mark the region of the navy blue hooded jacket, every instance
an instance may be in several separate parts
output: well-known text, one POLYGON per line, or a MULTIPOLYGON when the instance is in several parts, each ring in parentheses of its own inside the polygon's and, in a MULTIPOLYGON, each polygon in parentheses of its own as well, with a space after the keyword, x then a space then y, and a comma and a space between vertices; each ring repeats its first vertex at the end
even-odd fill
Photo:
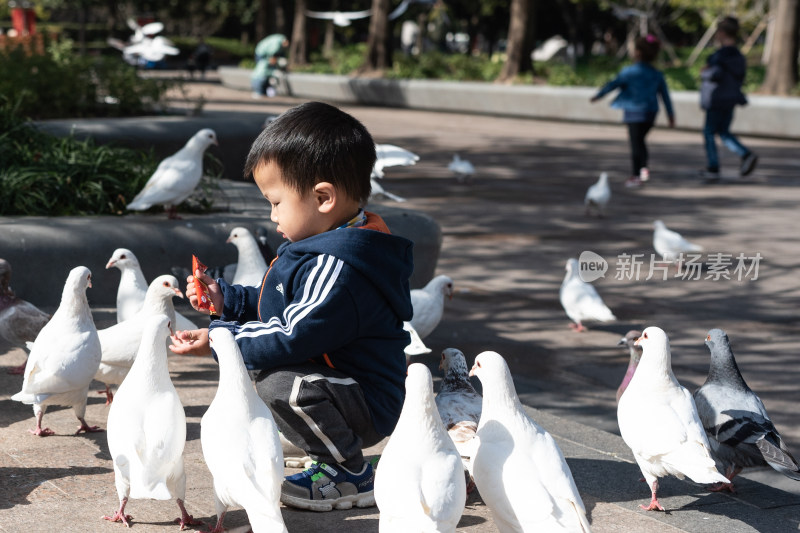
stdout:
POLYGON ((739 50, 734 46, 722 46, 707 59, 706 68, 701 73, 701 87, 700 92, 702 109, 732 109, 737 105, 747 105, 747 100, 741 89, 746 73, 746 60, 739 50))
POLYGON ((221 320, 211 322, 210 328, 225 327, 232 332, 242 353, 244 364, 250 370, 268 369, 306 362, 311 359, 336 369, 353 378, 360 385, 377 431, 385 436, 391 434, 402 409, 406 368, 404 349, 410 339, 402 324, 412 317, 409 282, 413 267, 411 240, 390 234, 379 216, 368 212, 367 225, 360 228, 343 228, 329 231, 295 242, 281 244, 260 288, 231 285, 217 279, 225 297, 221 320))

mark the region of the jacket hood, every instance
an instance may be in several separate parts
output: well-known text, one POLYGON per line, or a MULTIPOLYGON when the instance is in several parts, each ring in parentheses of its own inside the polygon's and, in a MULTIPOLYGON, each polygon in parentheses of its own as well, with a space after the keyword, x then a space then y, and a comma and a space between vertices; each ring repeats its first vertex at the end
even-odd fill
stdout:
MULTIPOLYGON (((292 243, 285 243, 278 248, 279 257, 282 253, 301 253, 328 254, 342 260, 360 273, 378 288, 398 317, 405 321, 409 321, 413 313, 411 305, 409 279, 413 270, 413 242, 406 238, 366 228, 343 228, 333 230, 292 243)), ((376 217, 383 224, 379 217, 370 213, 370 217, 376 217)))

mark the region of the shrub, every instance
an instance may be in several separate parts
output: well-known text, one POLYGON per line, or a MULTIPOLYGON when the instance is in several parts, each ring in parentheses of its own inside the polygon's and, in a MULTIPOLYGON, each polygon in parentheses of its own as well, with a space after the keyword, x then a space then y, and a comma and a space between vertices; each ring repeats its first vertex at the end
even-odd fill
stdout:
MULTIPOLYGON (((0 215, 37 215, 50 216, 124 214, 126 205, 141 189, 159 164, 153 153, 108 145, 95 145, 92 139, 80 140, 72 136, 58 137, 42 132, 20 117, 20 100, 13 102, 0 94, 0 215)), ((211 158, 212 178, 205 178, 198 193, 182 209, 204 212, 211 209, 213 202, 212 191, 221 172, 220 162, 207 154, 211 158)))
POLYGON ((21 115, 35 119, 71 117, 124 116, 148 114, 158 110, 168 89, 175 82, 158 79, 143 79, 138 76, 135 68, 126 64, 118 57, 84 57, 73 53, 71 41, 58 42, 46 39, 46 52, 42 54, 29 53, 21 47, 10 46, 0 51, 0 93, 16 104, 21 115))

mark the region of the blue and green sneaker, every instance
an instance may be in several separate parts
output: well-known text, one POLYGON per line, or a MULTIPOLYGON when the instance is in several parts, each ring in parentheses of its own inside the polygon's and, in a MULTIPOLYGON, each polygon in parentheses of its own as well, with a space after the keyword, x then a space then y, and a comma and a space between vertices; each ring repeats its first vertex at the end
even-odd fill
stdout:
POLYGON ((374 481, 374 468, 370 462, 365 462, 360 472, 355 473, 338 464, 330 464, 314 462, 309 468, 300 473, 285 477, 281 487, 281 502, 288 506, 314 511, 329 511, 333 509, 349 509, 353 507, 371 507, 375 505, 373 489, 374 481))

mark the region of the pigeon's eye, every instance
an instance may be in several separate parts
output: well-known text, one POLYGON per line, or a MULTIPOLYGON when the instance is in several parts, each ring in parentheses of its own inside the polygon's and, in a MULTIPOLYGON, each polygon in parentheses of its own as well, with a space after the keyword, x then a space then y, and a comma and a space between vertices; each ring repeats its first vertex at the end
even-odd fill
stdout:
POLYGON ((710 335, 708 335, 706 340, 708 341, 712 340, 710 338, 710 335))
POLYGON ((479 369, 480 368, 482 367, 481 363, 476 361, 476 365, 479 369))
POLYGON ((170 283, 166 281, 164 283, 163 281, 163 286, 166 287, 170 287, 170 283))
POLYGON ((120 259, 126 259, 126 255, 124 254, 123 253, 120 257, 120 259))
POLYGON ((647 339, 648 338, 648 334, 646 333, 644 333, 643 336, 643 338, 647 339))

